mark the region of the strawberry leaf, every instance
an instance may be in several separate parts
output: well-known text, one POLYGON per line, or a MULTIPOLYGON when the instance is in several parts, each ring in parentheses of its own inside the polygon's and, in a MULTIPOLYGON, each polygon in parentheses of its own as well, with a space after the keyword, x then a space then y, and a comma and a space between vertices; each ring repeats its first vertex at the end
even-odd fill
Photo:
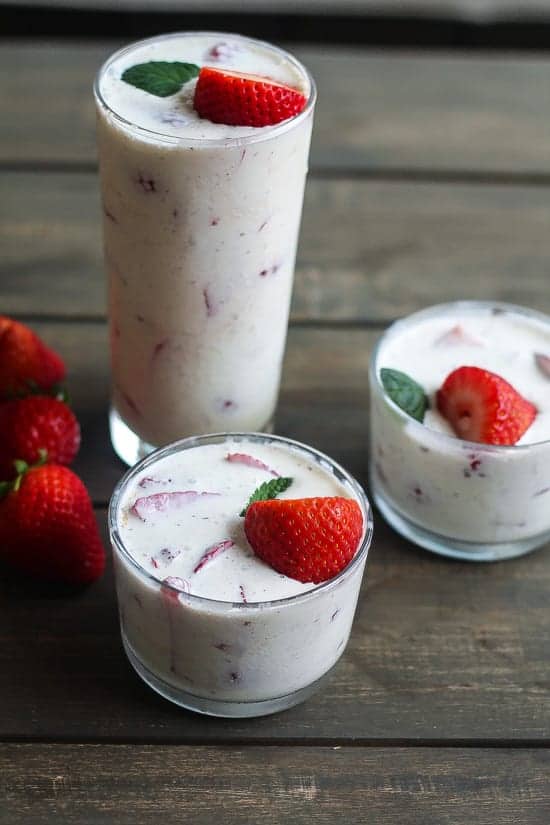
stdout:
POLYGON ((241 511, 240 516, 244 517, 249 506, 256 501, 264 501, 276 498, 281 493, 285 491, 292 484, 293 479, 289 477, 278 477, 263 483, 252 493, 244 509, 241 511))
POLYGON ((22 460, 17 459, 13 462, 16 471, 18 475, 23 475, 29 468, 28 463, 22 460))
POLYGON ((70 407, 70 399, 69 394, 63 383, 57 383, 48 388, 41 386, 33 379, 27 379, 24 383, 24 388, 16 391, 9 391, 5 397, 5 400, 16 400, 26 398, 30 396, 49 396, 66 403, 70 407))
POLYGON ((28 394, 35 395, 43 393, 42 389, 34 379, 27 379, 25 382, 28 388, 28 394))
POLYGON ((397 370, 386 368, 382 368, 380 372, 380 376, 382 384, 387 394, 396 405, 405 412, 419 422, 423 422, 426 410, 429 405, 427 396, 422 387, 415 381, 403 372, 397 370))
POLYGON ((71 406, 71 398, 68 390, 64 384, 60 383, 52 386, 49 392, 50 395, 58 400, 63 402, 70 406, 71 406))
POLYGON ((153 95, 161 97, 167 97, 175 94, 190 80, 198 76, 200 68, 195 64, 180 62, 152 61, 133 66, 124 71, 121 79, 125 82, 153 95))

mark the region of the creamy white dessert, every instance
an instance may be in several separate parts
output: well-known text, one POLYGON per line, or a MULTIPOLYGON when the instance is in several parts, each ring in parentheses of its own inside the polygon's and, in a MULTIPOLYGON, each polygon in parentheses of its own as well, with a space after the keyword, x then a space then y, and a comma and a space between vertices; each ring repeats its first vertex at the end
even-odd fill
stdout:
MULTIPOLYGON (((292 442, 268 436, 234 437, 202 438, 160 452, 130 472, 112 499, 111 522, 122 633, 130 658, 174 692, 179 703, 201 710, 200 699, 210 701, 206 712, 216 712, 216 703, 233 703, 234 710, 218 710, 223 715, 248 715, 238 706, 281 700, 286 707, 294 702, 287 700, 320 679, 342 655, 349 636, 371 534, 371 519, 366 498, 356 482, 328 459, 292 442), (299 582, 275 571, 256 556, 246 540, 241 512, 257 486, 278 476, 293 478, 292 484, 279 498, 341 496, 357 500, 363 513, 364 533, 355 558, 333 581, 319 585, 299 582)), ((261 713, 278 709, 270 706, 261 713)))
MULTIPOLYGON (((158 446, 188 435, 229 429, 258 430, 270 427, 277 399, 302 206, 315 93, 307 73, 295 59, 272 46, 235 35, 190 33, 160 37, 138 43, 114 55, 101 70, 96 86, 99 155, 104 223, 105 259, 109 282, 109 306, 114 409, 119 418, 143 443, 158 446), (302 114, 277 125, 258 128, 215 124, 200 118, 193 108, 194 79, 171 97, 156 97, 121 80, 123 72, 133 65, 159 60, 188 62, 262 75, 300 90, 309 100, 302 114)), ((130 462, 137 456, 121 455, 130 462)))
POLYGON ((492 558, 516 555, 543 542, 550 534, 550 380, 536 356, 550 356, 550 319, 538 313, 504 304, 458 302, 421 311, 393 325, 380 341, 373 358, 371 372, 371 472, 373 492, 382 511, 396 528, 425 546, 455 555, 475 554, 492 558), (516 445, 494 446, 460 440, 437 410, 436 393, 448 375, 460 366, 478 366, 501 376, 538 409, 536 418, 516 445), (423 423, 414 420, 391 401, 381 386, 380 371, 384 367, 402 371, 422 385, 430 402, 423 423), (426 532, 415 533, 415 526, 426 532))

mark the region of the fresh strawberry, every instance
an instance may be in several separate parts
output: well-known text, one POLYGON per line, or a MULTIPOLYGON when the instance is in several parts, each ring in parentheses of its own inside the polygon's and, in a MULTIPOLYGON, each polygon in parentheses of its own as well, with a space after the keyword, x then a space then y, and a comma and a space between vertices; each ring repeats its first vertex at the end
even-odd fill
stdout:
POLYGON ((461 366, 448 375, 436 396, 438 410, 449 422, 458 436, 463 439, 475 442, 498 445, 511 445, 516 443, 532 423, 537 413, 536 407, 522 396, 503 377, 484 369, 473 366, 461 366))
POLYGON ((39 460, 42 450, 46 453, 48 462, 58 464, 70 464, 78 452, 80 441, 80 430, 79 425, 73 413, 66 403, 49 396, 30 395, 26 397, 0 403, 0 479, 11 479, 17 474, 13 463, 18 458, 32 465, 39 460))
POLYGON ((65 367, 60 357, 52 350, 29 328, 23 324, 5 316, 0 316, 0 398, 9 398, 17 395, 29 393, 35 386, 47 393, 56 384, 65 378, 65 367))
POLYGON ((3 485, 4 496, 0 500, 0 557, 21 571, 45 579, 78 584, 90 583, 101 575, 105 565, 105 555, 89 496, 83 482, 65 466, 44 464, 30 468, 20 465, 20 474, 13 483, 3 485))
POLYGON ((246 510, 244 527, 247 538, 256 555, 280 573, 299 581, 317 583, 328 580, 338 574, 352 559, 358 547, 363 529, 363 520, 360 508, 356 501, 340 497, 318 497, 299 499, 274 499, 252 503, 246 510))
POLYGON ((261 127, 276 124, 300 113, 306 104, 306 98, 300 91, 265 77, 206 66, 200 70, 194 96, 194 107, 200 116, 213 122, 231 125, 261 127))

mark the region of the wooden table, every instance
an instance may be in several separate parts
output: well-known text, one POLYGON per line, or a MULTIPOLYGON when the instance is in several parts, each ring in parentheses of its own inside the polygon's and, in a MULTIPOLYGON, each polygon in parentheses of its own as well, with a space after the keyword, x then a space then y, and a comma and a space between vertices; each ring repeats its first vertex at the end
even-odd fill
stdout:
MULTIPOLYGON (((379 519, 350 647, 324 690, 305 704, 280 715, 254 720, 217 720, 182 711, 156 696, 133 674, 120 645, 112 572, 82 594, 62 596, 3 572, 0 587, 0 823, 215 823, 374 823, 378 825, 547 824, 550 820, 550 548, 501 564, 464 564, 441 559, 402 540, 379 519)), ((432 302, 461 297, 502 298, 550 311, 550 62, 540 59, 373 53, 312 47, 296 49, 319 80, 320 93, 277 431, 324 449, 366 482, 367 364, 373 344, 388 321, 432 302)), ((107 432, 108 367, 91 90, 92 75, 115 44, 65 43, 5 44, 0 52, 2 114, 0 120, 1 310, 33 325, 67 359, 73 401, 83 429, 83 446, 75 467, 90 489, 102 530, 110 491, 124 469, 111 450, 107 432)))

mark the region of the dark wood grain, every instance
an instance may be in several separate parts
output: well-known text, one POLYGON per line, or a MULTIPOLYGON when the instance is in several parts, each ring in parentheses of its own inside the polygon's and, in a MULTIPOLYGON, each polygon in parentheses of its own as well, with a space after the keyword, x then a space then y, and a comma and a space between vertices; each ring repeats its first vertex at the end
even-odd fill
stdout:
MULTIPOLYGON (((527 557, 496 565, 467 565, 431 555, 400 538, 379 518, 349 647, 322 690, 306 703, 285 713, 255 720, 222 720, 185 712, 160 698, 142 683, 127 662, 120 642, 112 564, 100 581, 78 593, 33 582, 0 567, 0 824, 179 822, 309 823, 362 822, 380 825, 548 825, 550 804, 550 679, 549 546, 527 557)), ((296 49, 319 80, 320 98, 276 431, 313 444, 344 464, 367 484, 368 364, 373 345, 387 321, 430 303, 465 297, 510 300, 549 311, 550 144, 545 116, 550 104, 550 63, 544 60, 369 54, 339 49, 296 49)), ((113 454, 108 435, 109 376, 90 79, 112 44, 4 44, 0 54, 4 83, 0 124, 0 212, 0 311, 24 318, 66 359, 75 410, 82 424, 83 447, 74 467, 89 487, 106 545, 106 503, 125 466, 113 454)))
MULTIPOLYGON (((546 608, 550 582, 549 549, 507 564, 474 566, 446 561, 412 547, 378 521, 365 587, 349 649, 325 690, 305 705, 275 718, 237 723, 203 719, 170 706, 141 684, 126 662, 119 640, 112 575, 73 598, 54 598, 14 576, 6 578, 0 604, 3 643, 0 647, 0 693, 3 697, 0 736, 155 741, 285 738, 394 740, 505 739, 544 741, 550 728, 547 663, 550 652, 550 617, 546 608)), ((364 484, 366 480, 367 364, 376 332, 363 330, 297 329, 290 332, 279 415, 279 432, 313 444, 343 462, 364 484)), ((35 324, 37 331, 67 359, 75 409, 83 425, 83 448, 75 466, 97 501, 106 502, 124 467, 112 453, 107 432, 108 377, 105 324, 68 322, 35 324)), ((105 530, 105 510, 99 509, 98 519, 105 530)))
MULTIPOLYGON (((368 388, 367 375, 370 352, 379 333, 362 329, 339 330, 296 328, 290 330, 283 374, 281 399, 277 416, 277 432, 309 443, 331 454, 363 480, 366 476, 366 451, 368 388)), ((68 367, 68 386, 74 408, 82 427, 82 447, 75 463, 76 470, 84 479, 95 502, 102 504, 106 503, 115 484, 125 468, 112 451, 108 434, 109 374, 106 325, 102 323, 65 322, 61 323, 31 323, 33 328, 62 355, 68 367)))
MULTIPOLYGON (((546 115, 550 107, 550 64, 543 59, 432 55, 422 56, 406 53, 387 55, 324 46, 292 48, 308 66, 319 83, 319 99, 312 151, 313 169, 416 170, 458 170, 482 173, 547 173, 550 166, 550 145, 546 115)), ((2 118, 0 122, 0 161, 26 163, 94 163, 94 118, 91 87, 96 70, 118 44, 107 41, 103 43, 4 43, 0 52, 0 73, 11 81, 3 87, 2 118)))
POLYGON ((350 748, 260 748, 164 747, 0 745, 3 805, 0 811, 0 823, 7 825, 41 825, 54 821, 87 825, 116 821, 117 825, 169 823, 207 825, 217 821, 250 825, 294 822, 298 825, 326 825, 337 822, 357 822, 373 825, 455 825, 470 822, 483 825, 544 825, 548 821, 550 752, 527 750, 380 749, 350 748))
MULTIPOLYGON (((498 565, 458 564, 421 551, 396 536, 379 518, 349 646, 323 689, 304 704, 282 714, 255 720, 227 720, 204 717, 182 710, 157 696, 137 677, 126 660, 120 640, 111 563, 104 578, 86 590, 71 594, 33 583, 3 569, 0 579, 0 696, 0 739, 29 740, 183 743, 322 742, 338 745, 348 742, 369 743, 467 742, 478 744, 512 742, 545 745, 550 727, 548 660, 550 653, 550 621, 546 599, 550 584, 550 547, 524 558, 498 565)), ((96 512, 106 540, 106 513, 102 508, 96 512)))
MULTIPOLYGON (((549 312, 548 265, 550 258, 550 187, 450 184, 422 184, 310 178, 307 187, 292 316, 294 321, 313 320, 385 322, 432 303, 461 298, 501 299, 536 307, 549 312)), ((0 285, 2 312, 21 314, 61 314, 73 317, 103 317, 105 302, 97 180, 95 174, 15 173, 3 173, 0 182, 0 198, 2 203, 0 285)))

